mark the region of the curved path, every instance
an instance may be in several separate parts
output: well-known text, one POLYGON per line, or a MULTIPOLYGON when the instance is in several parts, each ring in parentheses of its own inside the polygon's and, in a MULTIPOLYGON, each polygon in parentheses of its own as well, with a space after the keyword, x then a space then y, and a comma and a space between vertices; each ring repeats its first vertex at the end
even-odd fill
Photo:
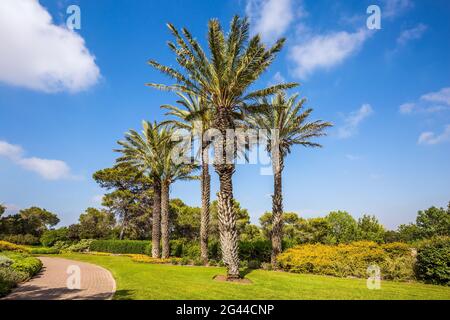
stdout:
POLYGON ((116 289, 115 281, 110 272, 103 268, 92 264, 60 258, 38 257, 43 263, 43 267, 40 273, 29 281, 20 285, 10 294, 3 299, 8 300, 71 300, 75 299, 92 300, 102 300, 111 299, 116 289), (81 285, 79 289, 69 289, 67 284, 69 278, 69 285, 77 282, 75 276, 79 272, 81 285))

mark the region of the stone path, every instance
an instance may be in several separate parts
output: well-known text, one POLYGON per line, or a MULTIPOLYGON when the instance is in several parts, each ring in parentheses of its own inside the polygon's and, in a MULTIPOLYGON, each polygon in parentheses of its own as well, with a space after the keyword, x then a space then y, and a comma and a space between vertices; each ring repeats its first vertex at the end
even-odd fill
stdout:
MULTIPOLYGON (((3 299, 8 300, 81 300, 102 300, 111 299, 116 289, 115 281, 110 272, 103 268, 92 264, 60 258, 38 257, 43 263, 43 267, 40 273, 29 281, 20 285, 10 294, 3 299), (67 282, 69 277, 73 280, 75 275, 79 271, 81 282, 80 289, 68 289, 67 282)), ((76 284, 75 280, 68 283, 76 284)))

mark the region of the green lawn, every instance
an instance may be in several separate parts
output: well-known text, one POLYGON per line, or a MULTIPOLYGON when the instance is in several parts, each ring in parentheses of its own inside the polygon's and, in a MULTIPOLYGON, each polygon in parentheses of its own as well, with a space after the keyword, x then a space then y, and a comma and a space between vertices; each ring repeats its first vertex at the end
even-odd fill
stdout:
POLYGON ((225 269, 217 267, 203 267, 145 264, 133 262, 130 258, 122 256, 97 256, 81 254, 67 254, 61 256, 70 259, 88 262, 102 266, 111 271, 117 283, 117 291, 114 299, 262 299, 404 299, 450 299, 450 287, 435 286, 416 283, 405 283, 382 281, 380 290, 368 290, 364 279, 345 279, 330 277, 258 270, 252 271, 245 276, 254 283, 250 284, 242 284, 219 282, 212 280, 214 275, 225 273, 225 269))

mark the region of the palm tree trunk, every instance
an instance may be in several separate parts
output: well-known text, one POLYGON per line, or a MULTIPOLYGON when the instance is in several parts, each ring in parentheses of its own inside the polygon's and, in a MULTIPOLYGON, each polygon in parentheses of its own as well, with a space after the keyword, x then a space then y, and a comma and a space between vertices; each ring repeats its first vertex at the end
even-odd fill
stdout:
POLYGON ((165 259, 169 258, 170 253, 169 234, 169 201, 170 187, 170 183, 166 181, 162 182, 161 199, 161 222, 162 244, 162 258, 165 259))
POLYGON ((209 234, 210 212, 210 182, 209 165, 208 148, 202 148, 202 172, 201 181, 202 203, 201 216, 200 237, 201 259, 205 265, 208 261, 208 238, 209 234))
POLYGON ((158 179, 154 179, 153 189, 154 187, 153 202, 152 237, 152 258, 160 258, 160 239, 161 217, 161 183, 158 179))
POLYGON ((277 156, 279 157, 274 157, 273 161, 274 181, 274 194, 272 198, 273 201, 272 206, 272 229, 271 236, 272 244, 271 263, 273 268, 277 270, 277 256, 282 252, 283 222, 283 206, 282 183, 282 174, 284 163, 282 155, 277 156))
POLYGON ((218 113, 215 120, 215 127, 219 129, 222 136, 219 143, 214 140, 215 154, 215 170, 219 177, 220 185, 220 190, 218 194, 218 212, 219 228, 221 252, 223 261, 227 268, 227 279, 231 280, 240 278, 239 269, 238 242, 238 234, 236 224, 236 216, 233 204, 233 194, 232 177, 235 170, 235 164, 228 161, 234 159, 234 156, 227 155, 227 152, 235 152, 235 148, 230 149, 227 145, 227 139, 226 130, 234 128, 233 122, 227 113, 223 108, 217 108, 218 113))

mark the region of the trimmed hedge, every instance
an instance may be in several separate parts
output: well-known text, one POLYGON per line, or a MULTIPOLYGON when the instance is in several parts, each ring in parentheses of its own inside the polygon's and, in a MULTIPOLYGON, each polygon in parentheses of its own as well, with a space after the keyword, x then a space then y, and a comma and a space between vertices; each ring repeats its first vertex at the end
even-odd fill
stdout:
POLYGON ((106 252, 118 254, 151 254, 151 241, 131 240, 93 240, 90 245, 89 248, 90 251, 102 252, 106 252))
POLYGON ((417 253, 416 274, 419 279, 428 283, 446 285, 450 285, 450 237, 440 237, 425 241, 420 246, 417 253))
POLYGON ((38 259, 29 255, 15 251, 2 251, 0 254, 0 297, 7 294, 13 288, 19 283, 27 280, 38 273, 42 267, 42 262, 38 259))
POLYGON ((363 241, 347 244, 332 245, 314 244, 308 244, 302 245, 289 249, 278 256, 278 262, 281 268, 287 271, 299 273, 306 273, 328 275, 340 277, 353 277, 366 278, 368 275, 367 270, 369 266, 374 265, 378 266, 381 272, 380 276, 384 279, 397 280, 410 280, 414 278, 414 258, 408 245, 402 243, 378 244, 374 242, 363 241))

